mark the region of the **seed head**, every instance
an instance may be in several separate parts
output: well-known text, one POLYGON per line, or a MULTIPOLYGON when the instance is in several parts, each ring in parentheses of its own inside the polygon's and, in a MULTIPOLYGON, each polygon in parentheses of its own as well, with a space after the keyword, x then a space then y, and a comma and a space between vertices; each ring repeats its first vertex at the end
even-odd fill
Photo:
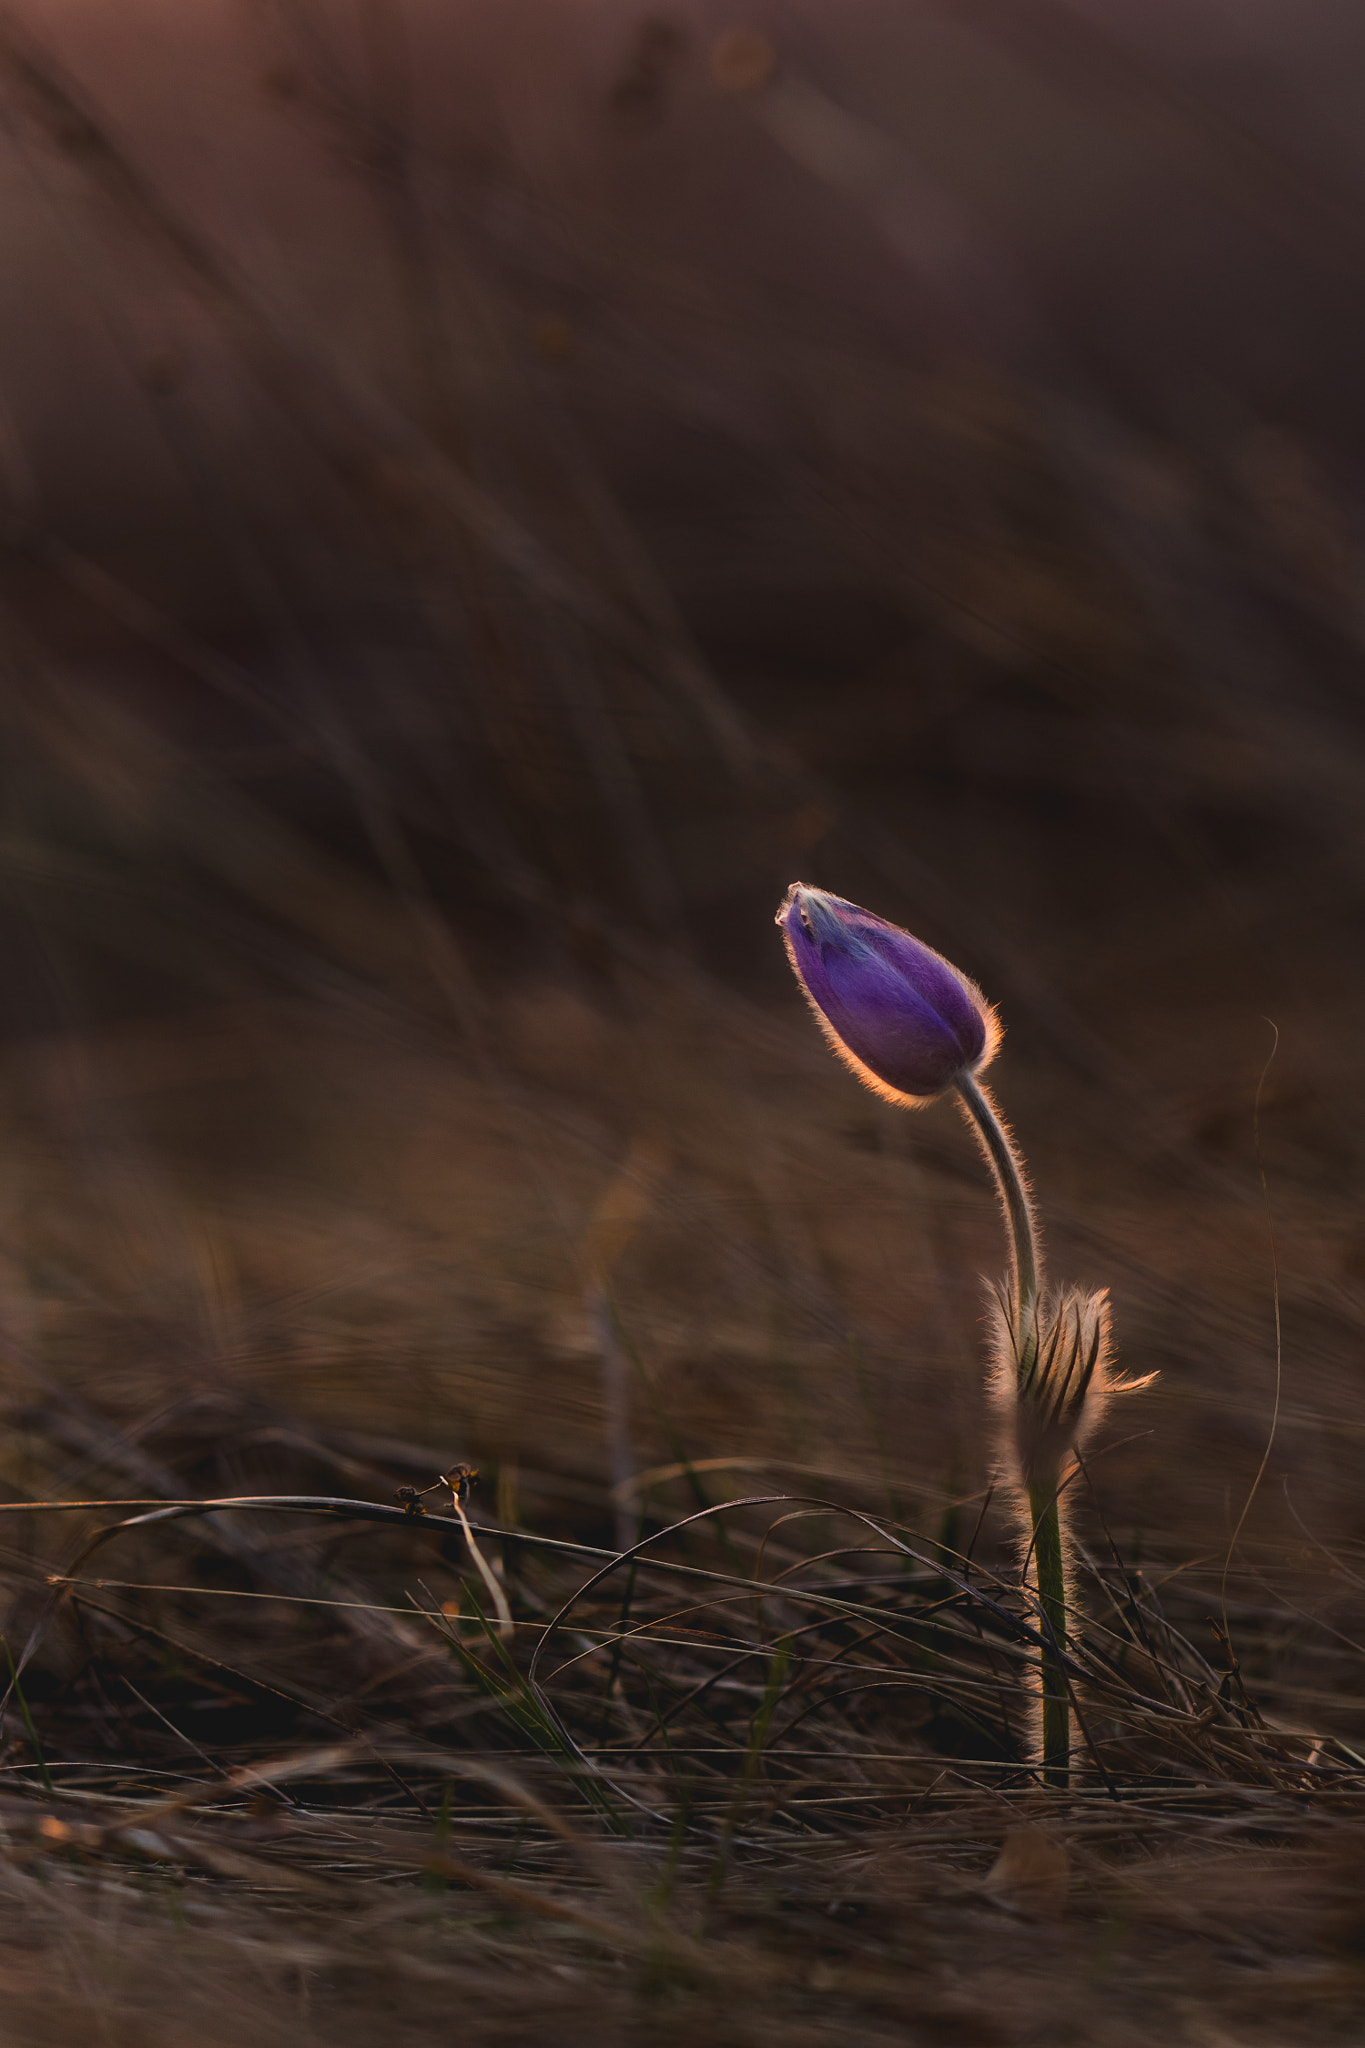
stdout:
POLYGON ((939 1095, 963 1075, 980 1073, 994 1055, 1001 1033, 996 1015, 977 987, 945 959, 904 930, 839 897, 797 882, 791 887, 775 921, 782 930, 789 959, 831 1047, 872 1091, 891 1101, 914 1107, 939 1095))

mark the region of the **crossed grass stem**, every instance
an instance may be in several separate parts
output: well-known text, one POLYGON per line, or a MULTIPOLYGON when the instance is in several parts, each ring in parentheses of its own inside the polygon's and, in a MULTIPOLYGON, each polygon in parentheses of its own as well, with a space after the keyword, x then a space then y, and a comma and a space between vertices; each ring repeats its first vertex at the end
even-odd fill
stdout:
MULTIPOLYGON (((596 1833, 656 1842, 680 1829, 719 1887, 725 1881, 727 1828, 734 1850, 875 1815, 899 1827, 909 1792, 938 1801, 924 1767, 938 1757, 966 1787, 1019 1785, 1033 1770, 1019 1760, 1012 1726, 1020 1696, 1032 1699, 1044 1639, 1034 1599, 1019 1614, 1012 1573, 946 1563, 940 1550, 846 1503, 764 1494, 720 1503, 651 1532, 628 1552, 471 1523, 478 1541, 511 1540, 508 1588, 518 1613, 516 1645, 504 1644, 491 1610, 468 1580, 460 1630, 420 1576, 395 1613, 415 1611, 442 1637, 460 1667, 454 1704, 448 1679, 429 1681, 448 1735, 438 1740, 418 1698, 404 1694, 400 1723, 299 1694, 304 1707, 346 1738, 348 1759, 377 1767, 429 1825, 448 1770, 484 1769, 468 1742, 521 1758, 562 1796, 564 1825, 586 1806, 596 1833), (690 1555, 692 1540, 738 1513, 757 1558, 747 1571, 708 1569, 690 1555), (848 1517, 857 1548, 786 1544, 783 1527, 810 1517, 848 1517), (925 1708, 976 1736, 965 1767, 958 1739, 923 1738, 925 1708), (625 1640, 615 1576, 634 1578, 635 1611, 625 1640), (911 1571, 864 1577, 869 1546, 911 1571), (911 1693, 921 1702, 920 1725, 907 1744, 903 1703, 911 1693), (761 1534, 750 1518, 776 1509, 780 1517, 761 1534)), ((1066 1651, 1066 1674, 1094 1708, 1076 1726, 1108 1799, 1164 1800, 1174 1761, 1184 1803, 1193 1775, 1205 1796, 1249 1798, 1251 1787, 1355 1796, 1360 1766, 1289 1740, 1220 1692, 1218 1676, 1144 1599, 1134 1616, 1132 1585, 1116 1561, 1124 1591, 1097 1577, 1102 1606, 1066 1651), (1131 1654, 1140 1661, 1137 1687, 1124 1669, 1131 1654)), ((65 1570, 49 1578, 50 1599, 16 1665, 23 1672, 66 1601, 119 1620, 100 1592, 133 1582, 86 1578, 90 1561, 111 1540, 224 1514, 316 1517, 468 1541, 464 1517, 413 1508, 406 1488, 402 1505, 305 1494, 157 1502, 5 1502, 0 1518, 150 1506, 90 1534, 65 1570)), ((63 1723, 41 1684, 33 1709, 58 1797, 65 1798, 63 1723)), ((223 1671, 216 1644, 166 1634, 158 1611, 154 1639, 223 1671)), ((271 1697, 292 1697, 297 1680, 270 1667, 271 1697)), ((146 1594, 194 1592, 194 1584, 141 1587, 146 1594)), ((266 1769, 293 1754, 274 1739, 266 1769)), ((1053 1801, 1076 1797, 1054 1781, 1042 1787, 1053 1801)))
MULTIPOLYGON (((621 1790, 605 1779, 553 1708, 536 1670, 547 1643, 586 1596, 609 1575, 638 1558, 640 1564, 692 1583, 707 1600, 779 1594, 832 1620, 843 1619, 897 1638, 909 1627, 908 1643, 942 1606, 964 1598, 1016 1642, 1015 1655, 1025 1663, 1040 1641, 1035 1631, 1016 1621, 983 1586, 972 1586, 952 1572, 947 1574, 954 1599, 932 1602, 921 1616, 842 1597, 839 1591, 812 1586, 794 1587, 762 1580, 732 1571, 715 1572, 676 1560, 642 1555, 662 1536, 674 1536, 729 1509, 781 1506, 825 1514, 848 1515, 882 1545, 922 1568, 940 1586, 945 1575, 942 1563, 900 1540, 878 1520, 830 1501, 795 1500, 790 1495, 756 1496, 700 1511, 640 1542, 629 1556, 516 1532, 518 1541, 598 1565, 587 1581, 577 1585, 547 1629, 541 1629, 541 1643, 524 1678, 514 1679, 510 1664, 505 1673, 522 1708, 535 1720, 543 1739, 533 1745, 557 1755, 562 1769, 590 1796, 601 1789, 621 1790)), ((288 1513, 429 1529, 433 1535, 458 1529, 468 1544, 473 1532, 466 1516, 449 1517, 422 1510, 416 1489, 402 1488, 399 1508, 329 1496, 286 1495, 238 1497, 204 1501, 165 1502, 92 1533, 64 1572, 51 1576, 49 1598, 18 1661, 10 1691, 36 1652, 61 1604, 82 1589, 83 1569, 96 1552, 118 1535, 199 1516, 235 1511, 288 1513)), ((10 1513, 68 1513, 81 1507, 116 1505, 112 1502, 74 1502, 12 1503, 10 1513)), ((491 1617, 481 1623, 494 1659, 506 1664, 502 1633, 491 1617)), ((735 1642, 735 1650, 766 1660, 773 1644, 735 1642)), ((890 1667, 877 1676, 903 1684, 907 1673, 890 1667)), ((797 1557, 788 1570, 820 1560, 797 1557)), ((637 1807, 641 1803, 626 1792, 625 1805, 637 1807)), ((469 1468, 457 1468, 457 1485, 469 1468)), ((790 1644, 790 1624, 781 1635, 790 1644)), ((128 1502, 117 1505, 145 1507, 146 1503, 128 1502)), ((456 1473, 440 1482, 449 1487, 456 1473)))

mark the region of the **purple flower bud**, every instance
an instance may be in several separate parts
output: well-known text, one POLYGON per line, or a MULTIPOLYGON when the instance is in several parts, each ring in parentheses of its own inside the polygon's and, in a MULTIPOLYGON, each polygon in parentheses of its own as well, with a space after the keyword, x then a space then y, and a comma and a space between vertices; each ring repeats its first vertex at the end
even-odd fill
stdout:
POLYGON ((998 1019, 977 988, 944 958, 900 928, 836 896, 796 882, 777 915, 791 964, 833 1049, 868 1086, 888 1100, 914 1105, 938 1096, 964 1074, 980 1072, 994 1055, 1000 1036, 998 1019))

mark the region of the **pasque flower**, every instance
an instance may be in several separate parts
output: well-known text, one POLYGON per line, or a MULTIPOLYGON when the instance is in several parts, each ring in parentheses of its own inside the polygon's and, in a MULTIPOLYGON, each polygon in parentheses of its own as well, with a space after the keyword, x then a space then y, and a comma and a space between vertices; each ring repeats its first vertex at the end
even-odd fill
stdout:
POLYGON ((973 983, 944 958, 897 926, 839 897, 796 883, 777 914, 791 964, 832 1047, 866 1085, 888 1100, 912 1107, 954 1090, 990 1165, 1000 1198, 1012 1256, 1012 1272, 998 1291, 992 1314, 993 1391, 1005 1468, 1016 1494, 1039 1617, 1039 1745, 1044 1777, 1065 1786, 1069 1773, 1068 1585, 1063 1493, 1083 1440, 1098 1421, 1111 1394, 1145 1383, 1114 1380, 1107 1294, 1068 1287, 1051 1293, 1045 1287, 1039 1238, 1024 1163, 980 1075, 996 1051, 1001 1031, 994 1011, 973 983))
POLYGON ((944 1092, 963 1076, 979 1073, 993 1056, 1000 1036, 996 1015, 975 985, 940 955, 906 931, 844 899, 801 883, 794 883, 778 915, 790 962, 832 1047, 867 1085, 888 1099, 905 1104, 920 1104, 944 1092))

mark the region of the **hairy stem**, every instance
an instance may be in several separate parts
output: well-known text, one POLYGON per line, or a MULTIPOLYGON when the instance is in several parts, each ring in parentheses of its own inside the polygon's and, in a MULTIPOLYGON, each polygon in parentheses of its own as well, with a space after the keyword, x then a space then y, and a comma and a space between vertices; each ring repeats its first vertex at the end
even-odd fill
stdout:
POLYGON ((989 1094, 970 1074, 964 1073, 956 1084, 966 1112, 991 1167, 1004 1212, 1013 1258, 1015 1300, 1022 1328, 1024 1316, 1038 1300, 1041 1290, 1041 1262, 1036 1227, 1021 1160, 989 1094))
MULTIPOLYGON (((1013 1258, 1013 1332, 1017 1399, 1022 1402, 1039 1397, 1032 1383, 1038 1360, 1038 1315, 1042 1286, 1041 1252, 1022 1160, 988 1092, 966 1073, 956 1083, 962 1104, 990 1164, 1002 1205, 1013 1258)), ((1045 1782, 1065 1787, 1069 1774, 1069 1700, 1063 1663, 1067 1632, 1067 1603, 1063 1547, 1056 1475, 1040 1480, 1026 1474, 1030 1549, 1033 1556, 1042 1625, 1043 1647, 1040 1654, 1042 1760, 1045 1782)))
POLYGON ((1059 1507, 1055 1480, 1030 1483, 1028 1494, 1035 1571, 1044 1646, 1040 1654, 1042 1760, 1044 1783, 1065 1788, 1069 1781, 1069 1697, 1063 1662, 1066 1646, 1067 1609, 1064 1558, 1059 1507))

